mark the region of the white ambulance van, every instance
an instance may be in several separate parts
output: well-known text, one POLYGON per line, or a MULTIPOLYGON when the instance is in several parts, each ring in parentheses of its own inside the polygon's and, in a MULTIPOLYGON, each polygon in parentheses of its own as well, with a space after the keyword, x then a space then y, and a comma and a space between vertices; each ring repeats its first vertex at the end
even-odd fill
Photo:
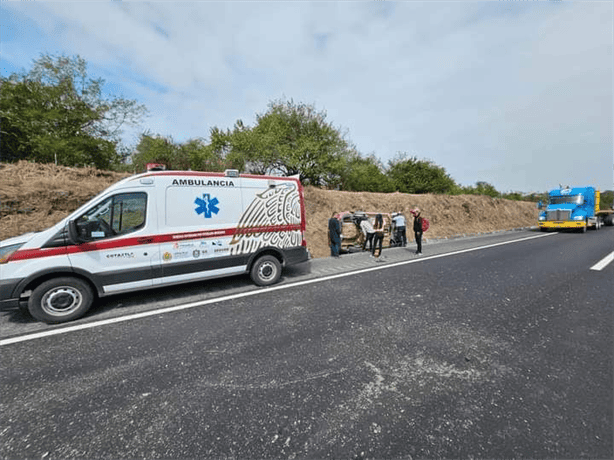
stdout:
POLYGON ((221 173, 163 171, 149 172, 127 178, 113 185, 53 227, 41 232, 28 234, 0 242, 0 306, 18 306, 29 311, 34 318, 49 323, 60 323, 82 317, 98 297, 150 288, 244 273, 249 273, 256 284, 263 286, 275 283, 280 279, 282 267, 308 260, 308 253, 304 236, 306 224, 302 184, 298 179, 240 174, 235 169, 221 173))

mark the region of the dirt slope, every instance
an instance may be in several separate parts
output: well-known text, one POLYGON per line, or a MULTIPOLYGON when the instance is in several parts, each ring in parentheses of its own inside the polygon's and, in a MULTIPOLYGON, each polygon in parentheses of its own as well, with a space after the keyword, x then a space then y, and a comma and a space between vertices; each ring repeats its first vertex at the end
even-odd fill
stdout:
MULTIPOLYGON (((417 206, 421 208, 423 216, 430 220, 431 226, 425 235, 427 239, 448 237, 460 234, 471 234, 536 225, 537 211, 534 203, 510 201, 482 196, 411 195, 398 193, 387 194, 379 193, 344 192, 305 187, 305 196, 307 219, 306 239, 313 257, 327 257, 330 253, 327 244, 327 221, 333 212, 362 210, 367 211, 390 212, 400 211, 409 217, 409 210, 417 206)), ((42 230, 54 224, 104 189, 127 175, 113 172, 104 172, 89 168, 78 169, 24 162, 13 164, 0 164, 0 240, 28 232, 42 230)), ((412 233, 408 232, 409 240, 413 239, 412 233)))

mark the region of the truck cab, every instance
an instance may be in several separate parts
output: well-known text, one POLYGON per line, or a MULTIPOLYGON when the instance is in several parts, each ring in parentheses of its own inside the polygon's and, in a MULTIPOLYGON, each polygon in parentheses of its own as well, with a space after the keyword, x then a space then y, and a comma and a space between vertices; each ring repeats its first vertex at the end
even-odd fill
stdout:
POLYGON ((599 208, 600 192, 592 187, 565 187, 565 188, 550 190, 547 205, 539 214, 539 229, 546 232, 550 229, 575 229, 582 232, 586 232, 587 228, 599 229, 604 223, 604 213, 599 208))

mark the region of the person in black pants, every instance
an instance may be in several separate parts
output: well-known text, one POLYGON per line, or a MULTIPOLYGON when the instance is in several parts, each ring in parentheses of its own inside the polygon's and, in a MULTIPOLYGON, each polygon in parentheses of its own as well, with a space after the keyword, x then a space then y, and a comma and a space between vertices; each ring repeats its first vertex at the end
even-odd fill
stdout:
POLYGON ((369 251, 372 251, 373 247, 374 229, 367 216, 360 222, 360 227, 364 235, 364 243, 362 247, 362 251, 366 250, 367 244, 369 244, 369 251))
POLYGON ((395 240, 397 244, 403 247, 407 246, 406 227, 405 216, 399 212, 393 213, 393 221, 395 225, 395 240))
POLYGON ((336 258, 340 258, 341 233, 341 224, 339 220, 335 216, 334 211, 331 217, 328 222, 329 238, 329 242, 331 250, 331 256, 336 258))
POLYGON ((417 248, 416 254, 421 255, 422 253, 422 238, 423 234, 422 225, 422 218, 420 215, 420 208, 416 208, 412 211, 411 211, 414 216, 414 231, 417 248))
POLYGON ((384 227, 383 218, 381 214, 377 214, 375 220, 375 224, 373 228, 374 230, 374 236, 371 256, 375 258, 375 253, 378 243, 379 245, 379 252, 377 257, 380 257, 382 252, 384 233, 384 227))

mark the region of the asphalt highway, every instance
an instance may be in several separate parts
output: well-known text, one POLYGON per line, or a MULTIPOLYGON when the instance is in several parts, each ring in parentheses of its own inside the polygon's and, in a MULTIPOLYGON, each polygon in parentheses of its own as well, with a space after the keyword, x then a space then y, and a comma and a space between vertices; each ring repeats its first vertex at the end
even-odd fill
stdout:
POLYGON ((413 247, 384 250, 385 260, 377 262, 364 253, 344 255, 341 259, 319 259, 287 271, 282 283, 270 289, 254 288, 245 277, 108 299, 86 317, 69 325, 49 326, 35 322, 17 310, 0 315, 0 437, 2 458, 165 459, 220 458, 613 458, 613 294, 614 265, 605 258, 614 251, 614 227, 584 234, 517 231, 424 245, 424 256, 413 255, 413 247))

